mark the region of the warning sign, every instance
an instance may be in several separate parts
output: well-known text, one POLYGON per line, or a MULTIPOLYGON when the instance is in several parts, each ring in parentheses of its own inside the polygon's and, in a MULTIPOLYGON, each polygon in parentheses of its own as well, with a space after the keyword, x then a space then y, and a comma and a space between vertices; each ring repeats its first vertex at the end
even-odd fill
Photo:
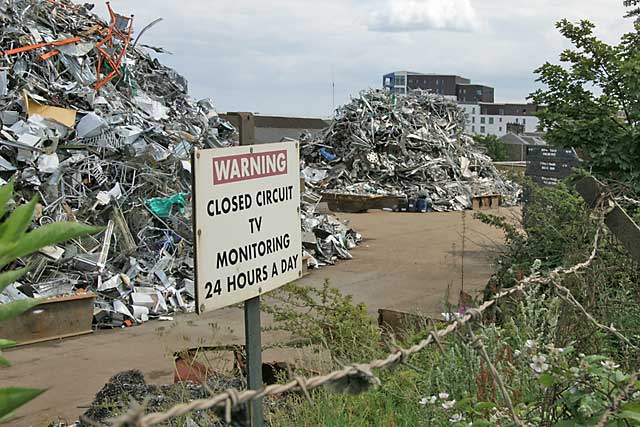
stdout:
POLYGON ((195 151, 193 162, 194 224, 196 260, 196 299, 199 313, 232 305, 263 294, 300 278, 302 267, 301 250, 299 157, 298 144, 294 142, 195 151))

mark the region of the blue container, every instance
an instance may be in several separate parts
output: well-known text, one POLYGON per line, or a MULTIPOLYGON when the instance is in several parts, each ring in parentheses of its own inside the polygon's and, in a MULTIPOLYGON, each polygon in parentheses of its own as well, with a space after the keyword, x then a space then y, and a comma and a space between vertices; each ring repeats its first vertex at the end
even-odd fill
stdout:
POLYGON ((407 212, 416 212, 416 208, 417 200, 413 199, 409 199, 408 201, 407 212))
POLYGON ((418 199, 416 202, 416 212, 425 213, 427 212, 427 207, 428 207, 426 199, 418 199))

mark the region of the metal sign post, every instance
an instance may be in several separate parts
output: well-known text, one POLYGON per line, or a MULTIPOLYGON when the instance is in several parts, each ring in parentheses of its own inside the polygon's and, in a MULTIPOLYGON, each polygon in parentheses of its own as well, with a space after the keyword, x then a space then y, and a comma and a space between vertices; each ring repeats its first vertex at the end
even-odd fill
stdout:
MULTIPOLYGON (((254 390, 260 390, 263 385, 262 375, 261 332, 260 303, 260 296, 245 301, 244 306, 245 335, 248 388, 254 390)), ((262 427, 264 423, 262 402, 262 398, 250 401, 249 411, 249 425, 253 427, 262 427)))
MULTIPOLYGON (((260 298, 260 296, 245 301, 244 306, 245 337, 247 380, 247 385, 249 389, 258 390, 263 386, 262 371, 260 298)), ((239 118, 239 138, 241 147, 255 144, 255 122, 252 113, 231 113, 239 118)), ((248 422, 251 427, 263 427, 264 422, 262 403, 262 399, 257 399, 250 402, 249 407, 248 422)))
MULTIPOLYGON (((263 386, 262 377, 260 295, 298 279, 302 272, 300 212, 299 143, 291 142, 245 146, 252 143, 253 117, 247 113, 238 113, 242 146, 194 151, 192 167, 196 298, 198 314, 244 302, 244 311, 248 385, 249 389, 260 390, 263 386)), ((263 427, 262 398, 249 403, 249 422, 252 427, 263 427)))

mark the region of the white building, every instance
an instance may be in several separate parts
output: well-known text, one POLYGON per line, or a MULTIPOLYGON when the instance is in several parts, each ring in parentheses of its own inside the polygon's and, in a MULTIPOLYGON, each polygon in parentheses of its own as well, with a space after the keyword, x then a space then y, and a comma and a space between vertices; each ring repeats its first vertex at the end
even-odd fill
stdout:
POLYGON ((494 135, 500 137, 504 136, 510 131, 513 133, 532 133, 538 131, 539 120, 534 114, 539 108, 533 104, 505 104, 483 103, 474 104, 462 103, 458 103, 459 107, 464 110, 467 116, 466 132, 472 135, 494 135))
POLYGON ((495 104, 494 99, 494 87, 478 84, 472 84, 470 79, 456 75, 428 74, 406 71, 397 71, 383 75, 383 87, 397 94, 402 95, 413 89, 426 90, 457 102, 459 107, 463 109, 467 114, 468 119, 465 131, 469 134, 476 135, 495 135, 499 137, 506 135, 509 131, 515 133, 536 132, 539 121, 533 114, 539 109, 535 104, 495 104))

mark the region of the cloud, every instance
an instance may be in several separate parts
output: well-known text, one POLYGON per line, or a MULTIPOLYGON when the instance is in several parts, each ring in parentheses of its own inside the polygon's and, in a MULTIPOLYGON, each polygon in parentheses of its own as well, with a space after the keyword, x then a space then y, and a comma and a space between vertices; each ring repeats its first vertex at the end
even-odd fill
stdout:
MULTIPOLYGON (((597 36, 615 44, 622 32, 633 30, 633 20, 622 20, 625 11, 621 0, 524 0, 517 2, 506 0, 399 0, 392 2, 386 0, 217 0, 215 9, 205 0, 110 0, 114 9, 121 14, 135 14, 134 28, 138 30, 159 16, 165 19, 143 35, 141 43, 165 47, 174 55, 159 55, 160 61, 174 68, 189 80, 190 93, 197 98, 212 97, 220 111, 258 111, 264 114, 323 116, 331 115, 333 104, 333 82, 335 79, 335 106, 343 104, 362 89, 382 86, 382 74, 401 69, 461 75, 496 88, 496 101, 522 101, 537 85, 533 71, 546 61, 557 62, 559 53, 569 45, 554 27, 555 22, 564 17, 574 21, 585 17, 597 24, 597 36), (431 28, 451 31, 422 31, 431 28)), ((97 2, 96 12, 106 15, 104 2, 97 2)))
POLYGON ((380 32, 405 32, 435 30, 464 31, 473 31, 481 28, 481 20, 469 0, 387 0, 386 4, 379 10, 372 11, 369 18, 369 30, 380 32))

